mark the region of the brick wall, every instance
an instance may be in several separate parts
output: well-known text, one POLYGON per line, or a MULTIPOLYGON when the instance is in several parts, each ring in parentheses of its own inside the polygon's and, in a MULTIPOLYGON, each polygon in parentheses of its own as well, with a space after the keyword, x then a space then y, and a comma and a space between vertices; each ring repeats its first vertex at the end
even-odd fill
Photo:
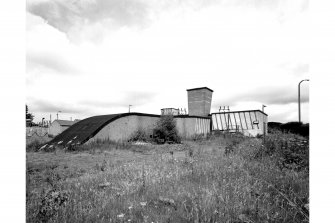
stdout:
POLYGON ((189 115, 199 116, 203 116, 206 117, 210 114, 212 95, 212 91, 211 91, 206 88, 201 88, 203 89, 192 90, 192 89, 187 91, 188 93, 188 107, 189 115))

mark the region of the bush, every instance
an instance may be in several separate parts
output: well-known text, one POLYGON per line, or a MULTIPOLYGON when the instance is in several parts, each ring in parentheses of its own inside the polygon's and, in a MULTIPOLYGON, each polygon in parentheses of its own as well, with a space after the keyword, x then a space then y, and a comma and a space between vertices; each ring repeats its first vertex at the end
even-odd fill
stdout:
POLYGON ((309 137, 309 124, 304 124, 297 122, 290 122, 282 124, 282 123, 273 122, 269 122, 268 125, 269 134, 270 133, 275 133, 279 131, 286 133, 291 133, 300 135, 305 137, 309 137))
POLYGON ((222 136, 223 134, 223 132, 219 130, 213 130, 212 133, 213 136, 222 136))
POLYGON ((44 143, 39 142, 41 141, 35 140, 33 141, 32 142, 28 144, 27 142, 26 147, 26 151, 29 152, 37 152, 44 143))
POLYGON ((202 134, 193 134, 195 135, 191 135, 193 136, 191 137, 193 141, 200 141, 204 140, 204 135, 202 134))
POLYGON ((133 133, 128 141, 130 142, 134 142, 138 141, 147 142, 149 141, 149 139, 146 133, 143 129, 138 129, 137 131, 133 133))
POLYGON ((281 132, 274 134, 269 134, 266 138, 265 144, 259 148, 255 155, 255 158, 258 158, 266 156, 275 156, 277 159, 277 165, 281 168, 292 169, 298 171, 305 169, 309 170, 309 143, 308 139, 295 134, 286 134, 281 132))
POLYGON ((156 124, 156 126, 153 131, 154 131, 154 139, 159 143, 163 143, 167 142, 171 143, 180 143, 181 141, 181 139, 179 135, 176 127, 176 123, 173 116, 171 115, 163 115, 165 116, 161 116, 161 117, 156 124))

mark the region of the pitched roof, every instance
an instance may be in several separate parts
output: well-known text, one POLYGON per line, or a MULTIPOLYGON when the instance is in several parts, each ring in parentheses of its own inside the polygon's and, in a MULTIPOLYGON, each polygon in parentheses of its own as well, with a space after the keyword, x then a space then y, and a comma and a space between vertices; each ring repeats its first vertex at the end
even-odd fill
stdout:
POLYGON ((62 126, 70 126, 74 124, 75 122, 74 121, 64 120, 54 120, 57 122, 62 126))
POLYGON ((207 87, 198 87, 200 88, 187 89, 187 91, 191 91, 196 90, 206 89, 212 92, 213 92, 213 90, 207 87))

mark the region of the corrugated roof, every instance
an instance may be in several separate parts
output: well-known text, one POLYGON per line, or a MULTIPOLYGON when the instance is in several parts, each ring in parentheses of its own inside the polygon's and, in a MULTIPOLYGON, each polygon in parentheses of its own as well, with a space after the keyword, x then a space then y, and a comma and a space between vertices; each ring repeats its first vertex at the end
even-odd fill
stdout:
POLYGON ((230 111, 220 112, 212 113, 210 114, 214 114, 227 113, 225 114, 230 113, 236 113, 251 112, 259 112, 267 116, 268 116, 266 113, 260 110, 242 110, 238 111, 230 111))

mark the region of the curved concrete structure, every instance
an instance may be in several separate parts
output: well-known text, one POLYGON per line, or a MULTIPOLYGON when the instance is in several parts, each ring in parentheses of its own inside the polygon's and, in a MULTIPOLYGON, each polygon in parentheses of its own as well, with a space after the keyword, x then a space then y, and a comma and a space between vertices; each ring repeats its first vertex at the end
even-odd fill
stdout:
MULTIPOLYGON (((259 110, 234 111, 214 113, 210 114, 213 89, 212 90, 207 87, 188 89, 188 99, 189 115, 173 115, 176 121, 176 125, 179 135, 184 139, 191 138, 196 135, 207 135, 212 131, 241 132, 245 135, 252 136, 267 134, 267 114, 259 110)), ((42 147, 43 148, 54 145, 68 146, 82 144, 88 142, 93 142, 98 140, 125 141, 130 139, 133 133, 139 130, 144 130, 147 135, 152 135, 155 125, 161 116, 159 115, 139 113, 122 113, 118 114, 95 116, 85 119, 74 124, 42 147)), ((162 115, 167 111, 167 113, 178 114, 177 109, 162 109, 162 115)))
MULTIPOLYGON (((45 145, 44 147, 52 145, 57 145, 66 146, 82 144, 88 142, 92 142, 98 140, 124 141, 129 139, 133 133, 140 129, 141 129, 150 134, 161 116, 159 115, 139 113, 124 113, 120 114, 95 116, 85 119, 74 124, 45 145)), ((210 133, 210 117, 186 116, 174 116, 179 134, 183 138, 189 138, 197 134, 205 135, 210 133)))
POLYGON ((153 134, 153 130, 156 124, 160 117, 159 115, 152 115, 146 114, 148 115, 142 114, 143 115, 135 114, 131 114, 115 119, 111 122, 103 127, 99 132, 89 139, 88 143, 93 142, 98 140, 121 141, 126 141, 130 139, 133 133, 134 133, 138 130, 143 130, 148 136, 153 134))

